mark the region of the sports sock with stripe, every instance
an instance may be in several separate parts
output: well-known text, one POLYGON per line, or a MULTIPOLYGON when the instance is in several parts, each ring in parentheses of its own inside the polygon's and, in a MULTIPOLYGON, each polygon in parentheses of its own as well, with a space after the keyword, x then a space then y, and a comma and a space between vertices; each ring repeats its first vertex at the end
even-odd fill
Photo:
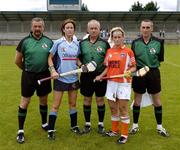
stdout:
POLYGON ((159 107, 154 107, 154 112, 157 124, 162 124, 162 106, 157 106, 159 107))
POLYGON ((24 109, 19 106, 18 113, 18 120, 19 126, 19 130, 23 130, 24 126, 24 124, 26 117, 27 113, 27 109, 24 109))
POLYGON ((99 122, 103 122, 104 121, 105 111, 105 104, 101 106, 97 106, 97 107, 98 114, 99 122))
POLYGON ((111 131, 118 133, 119 131, 119 116, 111 116, 111 119, 112 123, 111 121, 112 124, 111 131))
POLYGON ((55 126, 55 124, 57 116, 57 112, 50 112, 49 119, 49 124, 48 122, 49 128, 49 130, 54 130, 55 126))
POLYGON ((75 109, 70 109, 69 111, 71 122, 71 127, 73 127, 77 126, 77 110, 75 109))
POLYGON ((136 123, 137 125, 139 117, 140 113, 140 106, 133 106, 133 123, 136 123))
POLYGON ((90 122, 91 112, 91 106, 89 106, 83 105, 83 108, 85 120, 86 122, 90 122))
POLYGON ((123 136, 127 138, 128 136, 128 126, 130 122, 130 120, 129 116, 124 116, 126 117, 122 116, 120 117, 121 121, 121 136, 123 136))
POLYGON ((44 105, 39 105, 40 112, 42 121, 42 125, 43 124, 47 123, 47 119, 48 107, 47 105, 43 106, 44 105))

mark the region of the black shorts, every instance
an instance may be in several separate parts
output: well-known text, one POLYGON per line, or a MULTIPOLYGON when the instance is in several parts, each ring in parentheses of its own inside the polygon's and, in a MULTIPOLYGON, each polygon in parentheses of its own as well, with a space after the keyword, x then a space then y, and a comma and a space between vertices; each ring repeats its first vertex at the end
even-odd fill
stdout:
POLYGON ((74 90, 78 90, 80 86, 79 81, 77 81, 73 83, 67 83, 60 81, 56 79, 54 81, 54 85, 53 89, 56 91, 67 91, 74 90))
POLYGON ((149 94, 155 94, 161 91, 161 83, 160 70, 157 68, 153 68, 155 69, 150 69, 150 71, 143 77, 133 77, 132 86, 132 87, 134 91, 134 92, 142 94, 146 92, 146 89, 149 94))
POLYGON ((108 81, 104 80, 100 82, 99 81, 97 82, 93 82, 93 81, 97 75, 101 74, 99 73, 91 72, 93 73, 81 73, 80 80, 80 91, 83 96, 85 96, 89 97, 93 96, 94 92, 96 93, 94 94, 98 97, 102 97, 105 96, 106 90, 107 82, 108 81))
POLYGON ((35 73, 23 71, 22 73, 21 82, 21 92, 22 96, 27 97, 31 97, 34 93, 36 91, 37 96, 44 96, 50 93, 52 89, 51 88, 51 80, 48 80, 41 83, 41 84, 40 86, 37 82, 37 80, 47 77, 51 76, 49 71, 39 73, 35 73))

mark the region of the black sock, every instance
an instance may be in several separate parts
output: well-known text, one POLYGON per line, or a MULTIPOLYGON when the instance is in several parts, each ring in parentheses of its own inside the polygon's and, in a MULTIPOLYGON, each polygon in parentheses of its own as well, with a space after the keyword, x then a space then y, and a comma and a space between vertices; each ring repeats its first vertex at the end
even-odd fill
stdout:
POLYGON ((49 116, 49 121, 48 126, 49 124, 49 130, 54 130, 55 126, 55 122, 56 122, 57 115, 51 114, 49 116))
POLYGON ((154 111, 157 124, 162 124, 162 106, 157 106, 159 107, 154 107, 154 111))
POLYGON ((24 126, 25 118, 26 120, 27 109, 24 109, 19 106, 18 115, 19 129, 19 130, 23 130, 24 126))
POLYGON ((101 106, 98 106, 97 108, 98 112, 99 122, 103 122, 104 121, 105 111, 105 104, 101 106))
POLYGON ((39 105, 40 112, 42 121, 42 125, 43 124, 47 123, 47 116, 48 110, 48 106, 46 104, 45 106, 39 105))
POLYGON ((83 105, 84 113, 85 120, 86 122, 90 122, 91 112, 91 106, 87 106, 83 105))
POLYGON ((138 123, 139 116, 140 114, 140 106, 134 106, 133 104, 133 123, 138 123))
POLYGON ((75 110, 70 110, 70 115, 71 123, 71 127, 73 127, 77 126, 77 111, 75 110))

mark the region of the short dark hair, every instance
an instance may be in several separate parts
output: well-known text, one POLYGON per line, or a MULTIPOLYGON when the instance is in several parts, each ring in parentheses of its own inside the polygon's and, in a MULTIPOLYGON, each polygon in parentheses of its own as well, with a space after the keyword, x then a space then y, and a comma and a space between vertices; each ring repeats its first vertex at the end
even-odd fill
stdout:
POLYGON ((149 19, 144 19, 140 22, 142 23, 143 22, 150 22, 153 27, 153 21, 149 19))

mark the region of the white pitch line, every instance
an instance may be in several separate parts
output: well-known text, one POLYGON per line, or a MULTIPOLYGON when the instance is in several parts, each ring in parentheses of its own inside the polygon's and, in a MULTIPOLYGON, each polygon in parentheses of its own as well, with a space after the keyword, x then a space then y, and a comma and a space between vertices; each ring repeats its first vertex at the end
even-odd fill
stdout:
POLYGON ((165 63, 173 66, 176 67, 180 68, 180 65, 167 61, 165 61, 165 63))

